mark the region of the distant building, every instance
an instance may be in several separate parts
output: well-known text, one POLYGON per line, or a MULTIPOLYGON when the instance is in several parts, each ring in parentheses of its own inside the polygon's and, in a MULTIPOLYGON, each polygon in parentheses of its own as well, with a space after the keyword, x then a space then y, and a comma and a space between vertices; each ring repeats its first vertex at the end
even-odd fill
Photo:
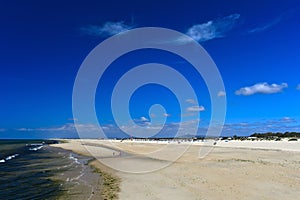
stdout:
POLYGON ((247 140, 252 140, 253 141, 259 139, 256 137, 247 137, 247 140))

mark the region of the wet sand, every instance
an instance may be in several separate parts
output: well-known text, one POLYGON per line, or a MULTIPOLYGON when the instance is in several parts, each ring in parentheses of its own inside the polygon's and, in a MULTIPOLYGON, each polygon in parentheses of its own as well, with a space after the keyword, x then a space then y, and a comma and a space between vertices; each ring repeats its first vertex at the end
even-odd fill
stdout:
POLYGON ((174 144, 151 142, 127 141, 83 140, 82 143, 78 140, 68 140, 68 143, 64 143, 55 145, 84 155, 91 155, 91 153, 102 162, 96 161, 92 165, 121 178, 119 199, 206 199, 208 200, 219 199, 296 199, 299 197, 300 182, 300 142, 292 142, 282 141, 278 142, 266 141, 242 141, 219 142, 211 149, 208 144, 199 142, 192 145, 188 143, 174 144), (145 169, 149 171, 157 168, 158 170, 151 172, 138 174, 122 172, 115 169, 138 171, 145 169), (187 148, 185 152, 176 162, 171 162, 174 155, 187 148), (203 158, 199 158, 199 149, 212 151, 203 158), (114 166, 114 170, 104 165, 114 166), (170 164, 168 167, 164 166, 170 164))
MULTIPOLYGON (((55 174, 51 179, 56 180, 60 182, 64 192, 61 196, 55 199, 68 200, 74 199, 79 200, 99 200, 101 195, 102 187, 102 183, 103 181, 101 176, 95 172, 93 168, 88 165, 89 161, 93 159, 92 157, 84 156, 76 154, 71 151, 67 150, 60 151, 55 148, 58 154, 63 154, 67 158, 71 160, 71 163, 58 169, 60 172, 55 174)), ((53 147, 49 147, 53 149, 53 147)))

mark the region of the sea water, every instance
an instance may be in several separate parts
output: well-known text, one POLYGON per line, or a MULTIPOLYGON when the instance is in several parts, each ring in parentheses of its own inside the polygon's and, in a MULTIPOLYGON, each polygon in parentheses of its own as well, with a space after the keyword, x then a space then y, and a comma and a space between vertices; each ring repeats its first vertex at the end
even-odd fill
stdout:
POLYGON ((37 199, 86 199, 92 197, 91 195, 94 194, 95 186, 99 180, 99 175, 93 173, 91 168, 87 164, 89 158, 83 157, 62 149, 51 147, 48 144, 57 142, 56 141, 36 140, 0 140, 0 199, 4 199, 8 200, 12 199, 28 199, 32 200, 37 199), (93 174, 89 181, 91 181, 91 185, 87 184, 86 176, 90 176, 93 174), (78 193, 79 189, 78 188, 85 189, 85 194, 78 193))

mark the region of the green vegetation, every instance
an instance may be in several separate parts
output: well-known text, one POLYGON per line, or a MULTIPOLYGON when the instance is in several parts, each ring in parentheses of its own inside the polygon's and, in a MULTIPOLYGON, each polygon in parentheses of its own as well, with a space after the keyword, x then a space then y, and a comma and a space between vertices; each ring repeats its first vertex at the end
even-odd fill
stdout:
POLYGON ((300 138, 300 133, 296 132, 288 132, 282 133, 278 132, 276 133, 270 132, 266 132, 268 133, 255 133, 250 136, 250 137, 265 138, 272 138, 276 137, 281 138, 300 138))

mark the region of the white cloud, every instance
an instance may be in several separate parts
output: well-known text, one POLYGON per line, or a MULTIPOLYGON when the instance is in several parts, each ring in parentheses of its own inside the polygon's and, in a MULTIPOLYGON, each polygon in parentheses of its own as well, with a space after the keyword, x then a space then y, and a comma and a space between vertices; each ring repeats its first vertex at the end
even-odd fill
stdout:
POLYGON ((284 117, 280 120, 285 121, 290 121, 292 119, 289 117, 284 117))
MULTIPOLYGON (((40 131, 52 131, 50 132, 55 131, 74 131, 75 129, 75 125, 72 123, 68 123, 66 124, 65 124, 61 126, 51 127, 42 128, 38 128, 35 130, 40 131)), ((83 125, 79 125, 80 128, 83 125)))
POLYGON ((282 15, 273 20, 265 24, 254 28, 248 31, 248 33, 257 33, 265 31, 269 29, 282 21, 283 17, 282 15))
POLYGON ((270 28, 279 22, 274 23, 276 22, 271 22, 267 24, 266 24, 263 26, 254 28, 248 31, 250 33, 255 33, 262 32, 270 28))
MULTIPOLYGON (((300 121, 290 117, 284 117, 282 118, 273 119, 269 120, 263 119, 257 121, 251 122, 244 122, 228 123, 224 124, 222 136, 223 135, 231 136, 236 135, 248 135, 252 134, 256 132, 300 132, 300 127, 299 125, 300 121)), ((142 137, 145 132, 150 133, 159 131, 163 128, 162 132, 159 136, 173 136, 179 129, 181 134, 186 135, 194 133, 194 126, 199 124, 198 130, 198 134, 203 135, 207 134, 207 127, 208 125, 205 121, 200 124, 199 125, 200 119, 196 119, 179 122, 175 122, 167 124, 152 124, 148 122, 142 122, 140 118, 139 120, 141 124, 130 123, 122 126, 122 130, 126 130, 126 132, 140 134, 142 137), (138 126, 142 126, 143 128, 140 133, 136 133, 136 131, 138 126)), ((42 132, 46 134, 55 135, 55 137, 72 137, 77 136, 75 127, 73 123, 68 123, 63 125, 55 127, 39 128, 21 128, 15 130, 21 131, 25 131, 42 132)), ((77 124, 77 129, 79 129, 81 133, 85 134, 80 137, 93 138, 106 137, 105 135, 101 135, 98 131, 96 124, 77 124)), ((101 126, 107 136, 119 137, 124 135, 116 125, 112 124, 106 124, 101 126)), ((7 129, 0 129, 0 131, 4 131, 7 129)))
POLYGON ((187 110, 189 112, 200 112, 205 111, 205 108, 202 106, 190 106, 192 107, 188 107, 187 110))
POLYGON ((36 129, 26 128, 19 128, 15 130, 19 131, 34 131, 36 129))
POLYGON ((298 84, 296 88, 298 90, 300 90, 300 84, 298 84))
POLYGON ((142 122, 146 122, 149 121, 147 118, 142 116, 140 119, 142 122))
POLYGON ((7 130, 3 128, 0 128, 0 132, 3 132, 7 130))
POLYGON ((245 87, 241 88, 234 93, 237 95, 241 95, 248 96, 253 95, 258 93, 263 94, 270 94, 279 93, 283 91, 283 89, 288 87, 288 85, 287 83, 277 84, 273 84, 269 85, 269 84, 265 82, 266 83, 259 83, 252 86, 245 87))
POLYGON ((74 121, 74 122, 79 120, 76 118, 69 118, 66 120, 70 121, 74 121))
POLYGON ((296 122, 296 120, 290 117, 284 117, 280 120, 283 122, 288 123, 296 122))
POLYGON ((130 125, 127 126, 131 127, 135 127, 136 125, 145 127, 146 126, 150 126, 151 124, 150 120, 147 118, 143 116, 137 119, 133 119, 131 123, 130 121, 130 125))
POLYGON ((32 129, 27 130, 30 131, 34 131, 32 130, 38 131, 42 131, 59 132, 73 132, 77 129, 81 131, 85 131, 90 132, 98 130, 98 129, 97 125, 93 124, 81 124, 77 123, 75 128, 75 124, 71 123, 68 123, 61 126, 53 127, 42 128, 32 129))
POLYGON ((193 99, 186 99, 186 102, 192 104, 197 104, 197 101, 193 99))
POLYGON ((172 114, 164 113, 163 116, 168 117, 172 116, 170 115, 172 114))
POLYGON ((199 42, 202 42, 216 38, 218 38, 225 37, 227 32, 229 32, 234 26, 237 22, 237 21, 240 17, 240 14, 234 14, 218 19, 209 21, 205 23, 199 24, 194 25, 187 30, 186 34, 195 40, 199 42))
POLYGON ((273 119, 270 120, 262 119, 258 121, 250 122, 244 123, 246 122, 238 123, 227 123, 224 125, 223 134, 226 135, 232 136, 233 135, 250 135, 256 132, 262 133, 269 132, 299 132, 300 130, 299 121, 293 118, 289 117, 285 117, 281 118, 273 119))
POLYGON ((184 113, 180 115, 183 117, 189 117, 198 115, 194 112, 187 112, 189 113, 184 113))
POLYGON ((219 91, 217 95, 219 97, 221 97, 226 96, 226 92, 222 91, 219 91))
POLYGON ((96 36, 109 36, 113 35, 129 30, 133 28, 133 26, 127 25, 123 22, 125 21, 120 21, 118 22, 106 22, 105 24, 101 26, 93 25, 89 25, 81 28, 81 30, 85 33, 89 35, 96 36))

